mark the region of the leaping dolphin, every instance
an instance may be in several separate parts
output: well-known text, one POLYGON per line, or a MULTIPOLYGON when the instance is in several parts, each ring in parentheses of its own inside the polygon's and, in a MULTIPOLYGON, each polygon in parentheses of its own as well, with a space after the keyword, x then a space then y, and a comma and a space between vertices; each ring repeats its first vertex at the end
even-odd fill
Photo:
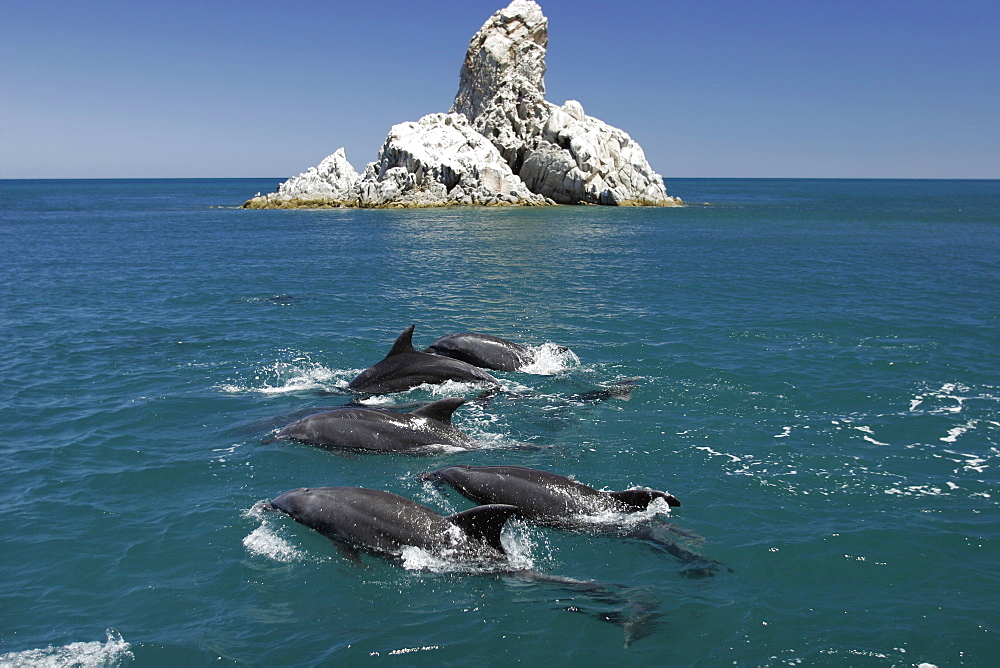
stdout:
POLYGON ((409 390, 422 384, 438 384, 449 381, 488 383, 491 387, 499 387, 500 383, 496 378, 481 369, 460 360, 418 351, 412 346, 412 337, 415 325, 411 325, 402 332, 384 359, 362 372, 348 384, 349 388, 357 392, 372 394, 384 394, 409 390))
POLYGON ((504 505, 485 505, 448 516, 444 516, 418 503, 392 493, 364 488, 346 487, 293 488, 264 505, 265 509, 282 511, 297 521, 326 536, 348 550, 362 549, 382 556, 399 558, 405 546, 416 547, 442 558, 464 562, 479 562, 502 561, 506 555, 500 539, 503 525, 516 511, 516 507, 504 505))
POLYGON ((418 452, 434 445, 447 445, 465 448, 476 447, 473 439, 452 425, 451 418, 455 410, 467 401, 462 398, 450 398, 436 401, 409 413, 402 413, 386 409, 355 407, 345 407, 305 417, 282 428, 275 436, 275 440, 288 439, 329 448, 383 452, 418 452))

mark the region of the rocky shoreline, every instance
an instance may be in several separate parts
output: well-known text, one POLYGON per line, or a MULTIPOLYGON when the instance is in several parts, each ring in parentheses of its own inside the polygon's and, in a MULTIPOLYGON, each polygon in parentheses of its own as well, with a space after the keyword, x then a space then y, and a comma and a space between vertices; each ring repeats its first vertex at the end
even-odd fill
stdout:
POLYGON ((369 163, 363 174, 358 174, 347 160, 342 148, 314 167, 280 184, 274 193, 256 196, 244 203, 243 208, 419 208, 464 205, 497 206, 530 206, 564 204, 592 204, 626 206, 679 206, 681 200, 667 195, 662 177, 651 169, 640 146, 621 130, 585 114, 582 105, 573 99, 559 106, 545 100, 545 57, 548 39, 547 21, 537 3, 530 0, 514 0, 509 6, 495 13, 472 38, 461 72, 459 90, 449 113, 436 113, 392 126, 375 162, 369 163))

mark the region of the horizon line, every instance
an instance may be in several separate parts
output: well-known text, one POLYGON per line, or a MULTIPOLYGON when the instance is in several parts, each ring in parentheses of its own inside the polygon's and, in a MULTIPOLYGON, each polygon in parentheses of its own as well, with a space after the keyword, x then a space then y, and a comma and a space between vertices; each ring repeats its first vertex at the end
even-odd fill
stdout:
MULTIPOLYGON (((710 180, 714 179, 725 180, 886 180, 929 181, 1000 181, 1000 177, 934 177, 853 176, 675 176, 660 176, 668 185, 671 180, 710 180)), ((281 182, 292 177, 256 176, 143 176, 135 177, 129 176, 65 177, 60 176, 30 177, 8 177, 0 176, 0 181, 106 181, 145 180, 275 180, 281 182)))

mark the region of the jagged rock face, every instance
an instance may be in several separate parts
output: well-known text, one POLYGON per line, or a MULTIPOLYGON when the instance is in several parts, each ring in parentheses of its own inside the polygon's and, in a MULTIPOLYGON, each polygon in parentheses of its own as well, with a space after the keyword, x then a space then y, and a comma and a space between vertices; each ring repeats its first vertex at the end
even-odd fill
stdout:
POLYGON ((344 149, 340 148, 333 154, 324 159, 320 164, 280 184, 276 193, 255 197, 244 205, 248 208, 263 208, 287 206, 293 203, 316 202, 340 202, 349 200, 352 196, 351 192, 360 177, 346 158, 344 149))
POLYGON ((641 149, 626 133, 586 114, 578 101, 567 101, 561 108, 545 100, 545 58, 548 39, 547 21, 537 3, 530 0, 513 0, 509 6, 495 13, 472 38, 461 72, 459 89, 450 114, 430 114, 416 122, 400 123, 392 128, 376 160, 358 177, 340 149, 317 166, 283 183, 277 193, 256 197, 243 205, 248 208, 294 206, 439 206, 455 204, 540 204, 544 203, 672 206, 681 202, 668 196, 661 177, 652 170, 641 149))
POLYGON ((382 206, 395 202, 411 206, 434 206, 452 204, 544 204, 546 199, 530 192, 525 185, 510 169, 497 150, 485 137, 474 131, 462 115, 437 113, 428 115, 415 122, 403 123, 393 126, 380 152, 378 161, 369 165, 354 191, 361 206, 382 206))
POLYGON ((520 170, 529 138, 533 137, 549 115, 549 105, 545 100, 544 76, 546 69, 545 58, 548 39, 547 21, 538 5, 530 0, 514 0, 508 7, 495 13, 472 38, 461 72, 459 90, 450 111, 464 115, 478 132, 492 141, 515 173, 520 170))
POLYGON ((508 7, 495 13, 472 38, 461 73, 459 90, 451 111, 465 115, 476 130, 490 139, 530 190, 560 203, 669 205, 677 203, 667 195, 662 179, 649 165, 641 148, 624 132, 586 115, 578 101, 568 101, 560 108, 544 100, 545 57, 548 40, 547 21, 536 3, 529 0, 515 0, 508 7))
POLYGON ((660 205, 676 203, 667 194, 662 179, 649 165, 640 146, 623 131, 585 114, 579 102, 570 100, 561 107, 553 108, 533 148, 528 151, 519 175, 529 189, 559 203, 570 204, 582 202, 609 205, 660 205))

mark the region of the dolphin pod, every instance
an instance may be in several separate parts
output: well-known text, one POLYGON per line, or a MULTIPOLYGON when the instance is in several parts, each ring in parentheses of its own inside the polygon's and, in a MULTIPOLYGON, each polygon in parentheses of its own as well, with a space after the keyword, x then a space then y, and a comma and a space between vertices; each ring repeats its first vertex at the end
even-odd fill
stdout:
POLYGON ((309 416, 285 426, 275 436, 276 440, 287 439, 328 448, 383 452, 404 452, 427 451, 429 446, 442 445, 470 448, 475 446, 473 439, 453 426, 451 420, 453 412, 467 401, 462 398, 447 398, 429 404, 407 414, 386 409, 355 407, 345 407, 309 416))
MULTIPOLYGON (((452 465, 421 475, 422 480, 449 485, 479 506, 446 517, 421 504, 389 492, 359 487, 319 487, 290 489, 261 507, 280 512, 325 536, 355 559, 359 550, 390 558, 400 558, 406 546, 419 548, 438 557, 464 563, 503 563, 508 559, 500 539, 505 522, 515 516, 531 523, 574 530, 599 531, 649 541, 690 565, 688 576, 713 575, 720 564, 679 546, 649 521, 604 524, 601 515, 639 513, 659 499, 672 508, 682 503, 668 492, 637 488, 604 492, 560 474, 518 466, 482 466, 452 465)), ((499 380, 485 370, 516 371, 535 361, 531 350, 503 338, 468 332, 442 336, 421 352, 412 343, 414 324, 400 333, 387 355, 353 379, 347 387, 357 394, 375 395, 406 391, 424 384, 439 384, 449 381, 487 384, 482 400, 501 389, 499 380)), ((435 445, 475 448, 475 440, 452 425, 452 414, 467 401, 463 397, 437 400, 408 413, 382 408, 345 406, 300 419, 280 429, 271 440, 293 440, 326 448, 365 452, 430 453, 435 445)), ((585 582, 527 571, 514 573, 530 582, 548 582, 586 593, 614 591, 619 586, 585 582)), ((628 399, 636 380, 630 379, 592 392, 573 396, 581 401, 602 401, 609 398, 628 399)), ((624 621, 627 643, 631 624, 654 617, 645 611, 624 621)))

